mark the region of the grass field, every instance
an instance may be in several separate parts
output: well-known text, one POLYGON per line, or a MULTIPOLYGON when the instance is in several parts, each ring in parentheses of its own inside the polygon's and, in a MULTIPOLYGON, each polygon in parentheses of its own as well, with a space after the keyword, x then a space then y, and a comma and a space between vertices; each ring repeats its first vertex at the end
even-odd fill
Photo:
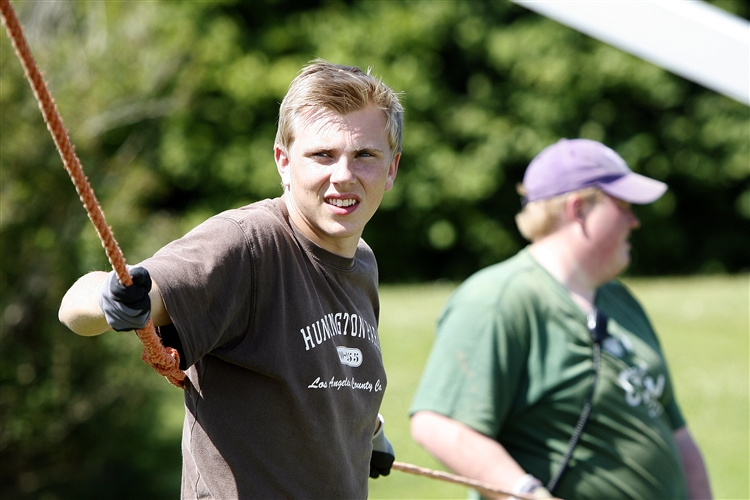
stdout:
MULTIPOLYGON (((684 415, 707 463, 715 499, 750 499, 750 368, 750 275, 735 276, 647 279, 630 279, 625 282, 645 307, 661 338, 684 415)), ((382 410, 386 420, 387 435, 395 448, 397 460, 434 469, 445 470, 411 440, 409 430, 408 409, 432 343, 436 317, 454 287, 450 284, 428 284, 416 286, 382 286, 381 291, 381 318, 379 330, 388 377, 388 385, 382 410)), ((394 470, 389 476, 370 481, 370 499, 464 499, 467 493, 463 487, 394 470)), ((182 418, 181 392, 164 383, 160 387, 164 393, 163 416, 160 420, 165 437, 179 446, 182 418)))
MULTIPOLYGON (((645 307, 660 336, 672 373, 677 394, 690 429, 703 452, 709 471, 715 499, 750 499, 750 368, 750 275, 735 276, 647 279, 630 279, 625 282, 645 307)), ((415 286, 382 286, 381 291, 381 321, 379 330, 389 382, 382 410, 387 422, 385 430, 395 449, 398 461, 445 470, 410 439, 407 410, 432 343, 436 316, 453 288, 450 284, 415 286)), ((393 470, 388 477, 370 481, 370 499, 425 499, 466 498, 466 488, 393 470)))

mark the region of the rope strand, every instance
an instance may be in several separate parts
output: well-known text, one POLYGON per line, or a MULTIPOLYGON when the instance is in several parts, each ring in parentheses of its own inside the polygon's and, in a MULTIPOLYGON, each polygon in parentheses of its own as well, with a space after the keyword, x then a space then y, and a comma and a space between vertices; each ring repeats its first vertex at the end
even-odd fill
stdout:
POLYGON ((515 498, 521 500, 533 500, 535 497, 531 494, 517 493, 513 493, 497 488, 490 484, 477 481, 461 476, 401 462, 393 462, 392 469, 408 473, 431 478, 465 486, 478 490, 481 494, 488 494, 494 497, 500 495, 504 498, 515 498))
MULTIPOLYGON (((9 0, 0 0, 0 8, 4 25, 24 69, 24 73, 32 88, 48 129, 52 136, 59 153, 91 221, 94 225, 107 255, 108 259, 122 284, 128 286, 132 284, 132 280, 127 271, 125 259, 111 229, 107 224, 101 207, 90 185, 68 135, 54 101, 35 62, 25 38, 22 29, 9 0)), ((175 349, 163 347, 150 318, 146 326, 136 332, 144 347, 142 358, 147 364, 151 364, 157 372, 166 377, 168 381, 177 387, 183 388, 185 375, 179 368, 179 355, 175 349)))
MULTIPOLYGON (((108 259, 122 284, 128 286, 132 284, 132 279, 127 271, 125 259, 111 228, 107 224, 104 214, 77 156, 53 99, 49 92, 27 44, 22 29, 9 0, 0 0, 0 7, 3 22, 23 67, 27 79, 31 85, 47 126, 52 136, 59 153, 91 221, 94 225, 107 255, 108 259)), ((163 346, 150 318, 145 328, 136 332, 144 347, 142 359, 176 387, 183 388, 185 375, 179 368, 179 353, 173 348, 163 346)), ((507 498, 534 499, 526 494, 513 494, 496 488, 491 485, 448 473, 400 462, 394 462, 392 468, 404 472, 467 486, 492 495, 503 495, 507 498)))

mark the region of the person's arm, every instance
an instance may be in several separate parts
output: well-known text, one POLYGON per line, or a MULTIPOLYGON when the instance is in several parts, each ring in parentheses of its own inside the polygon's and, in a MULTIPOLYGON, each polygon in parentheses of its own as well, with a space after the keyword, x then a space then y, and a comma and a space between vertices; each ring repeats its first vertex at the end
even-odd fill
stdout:
POLYGON ((474 430, 459 422, 437 413, 426 411, 419 411, 411 417, 411 433, 414 440, 423 447, 448 468, 459 475, 492 485, 506 491, 512 491, 527 474, 508 453, 503 446, 496 441, 474 430))
POLYGON ((674 436, 679 452, 687 484, 689 498, 693 500, 701 500, 712 499, 711 491, 707 471, 700 450, 686 427, 681 427, 674 432, 674 436))
MULTIPOLYGON (((99 305, 99 295, 102 284, 109 274, 100 270, 83 276, 68 290, 61 302, 61 306, 58 315, 60 321, 75 333, 84 336, 93 336, 101 334, 112 329, 107 323, 104 315, 99 305)), ((153 282, 149 295, 151 303, 151 318, 155 326, 163 326, 172 322, 168 315, 160 292, 157 284, 153 282)))

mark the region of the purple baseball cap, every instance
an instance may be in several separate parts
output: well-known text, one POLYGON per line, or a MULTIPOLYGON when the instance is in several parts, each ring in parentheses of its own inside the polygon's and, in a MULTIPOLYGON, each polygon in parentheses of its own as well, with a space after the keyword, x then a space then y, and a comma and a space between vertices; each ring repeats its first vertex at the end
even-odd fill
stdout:
POLYGON ((666 183, 632 172, 625 162, 615 151, 596 141, 585 139, 562 139, 543 150, 533 159, 527 168, 523 181, 527 203, 556 196, 588 187, 597 187, 610 196, 635 204, 646 204, 654 202, 662 196, 668 187, 666 183))

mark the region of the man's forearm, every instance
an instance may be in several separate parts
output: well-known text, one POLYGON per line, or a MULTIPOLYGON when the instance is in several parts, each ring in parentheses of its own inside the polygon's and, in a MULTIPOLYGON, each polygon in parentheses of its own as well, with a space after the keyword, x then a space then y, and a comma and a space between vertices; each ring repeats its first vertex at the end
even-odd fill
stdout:
POLYGON ((108 273, 97 271, 83 276, 68 290, 62 300, 58 315, 60 321, 75 333, 84 336, 92 336, 101 334, 111 329, 107 323, 98 303, 99 289, 108 273))
MULTIPOLYGON (((99 295, 100 287, 107 277, 108 272, 96 271, 83 276, 71 287, 62 299, 58 316, 60 321, 75 333, 84 336, 93 336, 101 334, 112 329, 107 323, 99 304, 99 295)), ((163 326, 172 322, 167 312, 157 284, 153 283, 149 294, 151 301, 151 318, 155 326, 163 326)))
POLYGON ((492 439, 460 423, 441 415, 430 412, 418 412, 412 418, 411 423, 412 435, 415 441, 422 446, 447 467, 457 474, 492 485, 509 492, 525 472, 507 452, 504 447, 492 439))
POLYGON ((686 427, 676 430, 674 435, 678 448, 687 484, 688 491, 688 495, 691 500, 704 500, 711 499, 712 497, 707 471, 700 451, 686 427))

